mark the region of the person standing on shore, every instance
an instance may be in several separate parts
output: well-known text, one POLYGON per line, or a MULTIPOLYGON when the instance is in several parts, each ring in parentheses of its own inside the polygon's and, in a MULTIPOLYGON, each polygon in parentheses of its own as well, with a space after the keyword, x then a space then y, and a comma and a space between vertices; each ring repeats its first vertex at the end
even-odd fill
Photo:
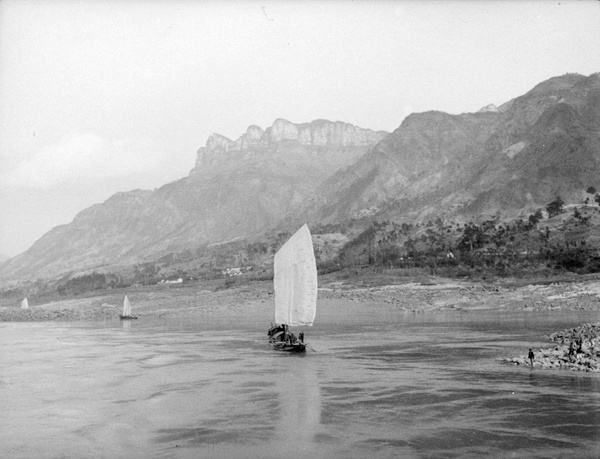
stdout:
POLYGON ((531 367, 533 367, 533 361, 535 357, 533 352, 532 349, 529 349, 528 358, 529 358, 531 367))
POLYGON ((583 353, 582 346, 583 341, 580 337, 577 343, 578 345, 576 352, 576 359, 579 360, 581 354, 583 353))
POLYGON ((574 343, 571 339, 569 346, 568 354, 569 360, 570 362, 572 359, 572 357, 574 353, 574 343))

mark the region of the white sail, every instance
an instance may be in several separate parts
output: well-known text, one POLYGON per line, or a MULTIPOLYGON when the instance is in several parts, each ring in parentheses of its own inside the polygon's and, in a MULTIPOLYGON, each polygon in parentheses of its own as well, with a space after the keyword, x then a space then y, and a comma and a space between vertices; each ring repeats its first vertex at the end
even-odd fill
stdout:
POLYGON ((28 299, 26 297, 22 300, 21 305, 21 309, 29 309, 28 299))
POLYGON ((124 299, 123 311, 123 315, 124 317, 128 317, 131 316, 131 306, 127 296, 127 294, 124 299))
POLYGON ((312 325, 316 314, 317 286, 317 271, 311 234, 306 223, 284 244, 276 254, 274 260, 275 315, 275 322, 279 324, 285 324, 289 326, 312 325))

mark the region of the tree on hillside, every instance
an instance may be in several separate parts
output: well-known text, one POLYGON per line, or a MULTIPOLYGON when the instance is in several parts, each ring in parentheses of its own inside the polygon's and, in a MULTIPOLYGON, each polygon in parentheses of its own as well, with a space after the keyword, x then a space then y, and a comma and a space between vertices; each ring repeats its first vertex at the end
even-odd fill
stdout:
POLYGON ((538 209, 535 213, 530 215, 528 219, 529 221, 532 225, 536 225, 543 217, 542 210, 540 209, 538 209))
POLYGON ((459 250, 463 251, 467 250, 471 251, 482 246, 484 242, 484 230, 480 227, 470 222, 467 226, 467 223, 463 231, 463 235, 458 242, 458 246, 459 250))
POLYGON ((600 194, 596 194, 594 197, 595 201, 600 205, 600 194))
POLYGON ((564 202, 560 196, 557 196, 555 200, 550 203, 546 206, 546 209, 548 213, 550 218, 560 214, 563 213, 564 202))
POLYGON ((588 194, 592 194, 592 195, 596 194, 596 190, 595 187, 591 186, 589 187, 588 187, 586 191, 588 194))

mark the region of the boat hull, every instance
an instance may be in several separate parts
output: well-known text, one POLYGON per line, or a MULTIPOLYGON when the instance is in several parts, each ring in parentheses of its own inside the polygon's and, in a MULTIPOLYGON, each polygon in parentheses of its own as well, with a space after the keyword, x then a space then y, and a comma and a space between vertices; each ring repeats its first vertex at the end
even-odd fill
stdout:
POLYGON ((303 343, 293 343, 293 344, 281 342, 271 342, 272 347, 276 350, 284 352, 299 353, 306 352, 306 345, 303 343))
POLYGON ((296 352, 298 353, 306 351, 306 346, 303 341, 295 340, 291 343, 289 340, 285 340, 285 333, 286 328, 284 326, 276 325, 271 327, 268 331, 269 343, 274 349, 285 352, 296 352))
POLYGON ((120 320, 134 320, 138 318, 137 316, 130 316, 120 315, 120 320))

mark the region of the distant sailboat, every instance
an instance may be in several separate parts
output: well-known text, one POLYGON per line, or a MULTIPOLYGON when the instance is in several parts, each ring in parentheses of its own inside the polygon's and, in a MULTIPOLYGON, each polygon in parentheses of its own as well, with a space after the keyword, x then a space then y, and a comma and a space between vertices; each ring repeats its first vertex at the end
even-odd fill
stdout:
POLYGON ((124 299, 123 312, 124 313, 120 315, 120 319, 122 320, 126 320, 137 319, 137 316, 132 316, 131 311, 131 305, 127 296, 127 294, 124 299))
POLYGON ((269 341, 275 349, 292 352, 305 352, 306 347, 303 332, 297 337, 288 331, 288 326, 312 326, 316 313, 317 287, 317 271, 311 234, 306 223, 284 244, 276 254, 274 260, 275 317, 275 323, 268 331, 269 341))
POLYGON ((27 297, 26 297, 22 300, 21 305, 21 309, 29 309, 29 306, 27 297))

